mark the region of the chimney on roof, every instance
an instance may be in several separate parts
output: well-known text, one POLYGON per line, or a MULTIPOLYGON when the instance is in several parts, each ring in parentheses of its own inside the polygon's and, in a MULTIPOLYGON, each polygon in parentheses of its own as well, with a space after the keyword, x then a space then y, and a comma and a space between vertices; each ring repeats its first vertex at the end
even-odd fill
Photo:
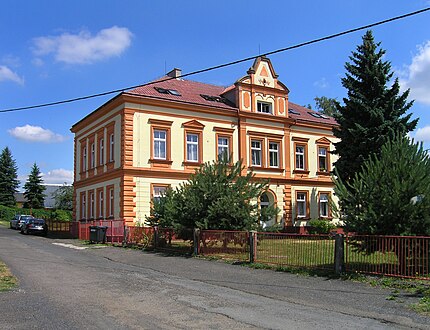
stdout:
POLYGON ((179 78, 180 77, 182 73, 181 69, 177 68, 174 68, 174 69, 167 73, 167 76, 175 78, 179 78))

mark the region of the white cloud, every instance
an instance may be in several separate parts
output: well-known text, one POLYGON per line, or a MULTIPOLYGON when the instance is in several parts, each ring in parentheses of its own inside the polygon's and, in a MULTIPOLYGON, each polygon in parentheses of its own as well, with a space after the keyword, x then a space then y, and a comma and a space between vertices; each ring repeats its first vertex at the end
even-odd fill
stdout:
POLYGON ((324 89, 330 86, 329 85, 329 84, 326 78, 324 77, 319 80, 314 82, 313 84, 314 86, 319 88, 324 89))
POLYGON ((49 184, 64 184, 62 183, 72 184, 73 182, 74 176, 73 171, 64 169, 56 169, 49 171, 46 173, 42 173, 42 176, 44 183, 49 184))
POLYGON ((414 138, 415 141, 429 142, 430 140, 430 126, 425 126, 421 128, 418 128, 413 134, 409 134, 409 138, 410 137, 414 138))
POLYGON ((20 127, 16 127, 12 129, 8 130, 9 134, 18 139, 29 142, 36 142, 51 143, 62 142, 68 138, 64 136, 53 132, 51 130, 42 128, 43 127, 28 125, 28 124, 20 127))
POLYGON ((406 67, 405 72, 403 72, 403 79, 400 79, 400 83, 404 89, 410 88, 410 94, 411 98, 419 102, 425 103, 430 105, 430 41, 428 41, 422 45, 418 46, 418 53, 412 59, 412 63, 406 67))
POLYGON ((24 83, 24 79, 20 77, 14 72, 9 68, 6 66, 0 65, 0 81, 5 81, 9 80, 17 83, 21 85, 25 84, 24 83))
POLYGON ((64 33, 59 36, 54 36, 38 37, 33 40, 35 46, 34 53, 38 56, 42 56, 50 54, 54 54, 54 56, 57 61, 69 64, 87 64, 115 56, 119 56, 124 50, 130 46, 132 34, 127 28, 115 26, 107 29, 103 29, 93 36, 87 31, 82 31, 78 34, 74 34, 64 33))

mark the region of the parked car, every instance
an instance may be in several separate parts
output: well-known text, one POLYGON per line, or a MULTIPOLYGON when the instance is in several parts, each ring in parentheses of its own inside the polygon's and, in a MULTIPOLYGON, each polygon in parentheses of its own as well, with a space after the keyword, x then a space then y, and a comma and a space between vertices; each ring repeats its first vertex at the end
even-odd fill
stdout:
POLYGON ((30 215, 15 215, 13 219, 11 220, 10 221, 10 228, 13 229, 19 230, 26 219, 33 219, 34 217, 30 215))
POLYGON ((21 227, 21 233, 24 234, 37 233, 46 236, 48 231, 48 227, 45 221, 46 220, 41 219, 31 218, 30 219, 26 219, 22 226, 21 227))

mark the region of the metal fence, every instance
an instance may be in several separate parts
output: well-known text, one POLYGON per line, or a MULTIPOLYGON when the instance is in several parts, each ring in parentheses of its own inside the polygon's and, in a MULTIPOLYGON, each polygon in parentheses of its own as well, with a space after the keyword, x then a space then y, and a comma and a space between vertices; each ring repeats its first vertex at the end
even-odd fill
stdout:
POLYGON ((430 256, 429 250, 430 242, 430 237, 400 236, 385 236, 356 235, 345 238, 345 270, 348 272, 357 272, 371 274, 375 274, 408 278, 413 278, 430 280, 430 268, 429 270, 430 256))
POLYGON ((202 230, 198 236, 198 254, 209 255, 216 255, 228 259, 236 259, 244 261, 249 260, 249 232, 243 231, 228 231, 206 230, 202 230))
POLYGON ((430 280, 430 237, 398 236, 378 236, 354 235, 350 236, 336 235, 311 235, 280 233, 212 230, 184 230, 177 232, 171 228, 126 226, 124 220, 97 220, 85 222, 57 222, 47 221, 49 234, 54 235, 89 240, 89 226, 107 226, 106 243, 124 244, 170 252, 191 253, 213 256, 226 259, 297 268, 320 269, 339 272, 343 271, 430 280))
POLYGON ((254 261, 258 263, 262 263, 274 265, 303 268, 333 269, 334 265, 335 248, 334 237, 329 235, 306 235, 279 233, 257 232, 256 235, 256 246, 254 249, 254 261))

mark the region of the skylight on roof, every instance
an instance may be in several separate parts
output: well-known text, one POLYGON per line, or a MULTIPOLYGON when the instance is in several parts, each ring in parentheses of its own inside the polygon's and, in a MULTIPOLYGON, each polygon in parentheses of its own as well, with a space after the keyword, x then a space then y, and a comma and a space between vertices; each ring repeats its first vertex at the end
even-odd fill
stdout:
POLYGON ((316 118, 329 119, 331 118, 323 114, 314 112, 308 112, 310 115, 316 118))
POLYGON ((171 89, 167 89, 159 87, 154 87, 154 89, 158 92, 162 94, 168 94, 177 96, 181 96, 181 95, 177 90, 171 89))
POLYGON ((292 109, 290 109, 287 111, 291 114, 299 115, 301 114, 297 111, 292 109))
POLYGON ((208 101, 223 103, 227 104, 228 102, 228 100, 226 98, 218 96, 213 96, 202 94, 200 94, 201 97, 208 101))

